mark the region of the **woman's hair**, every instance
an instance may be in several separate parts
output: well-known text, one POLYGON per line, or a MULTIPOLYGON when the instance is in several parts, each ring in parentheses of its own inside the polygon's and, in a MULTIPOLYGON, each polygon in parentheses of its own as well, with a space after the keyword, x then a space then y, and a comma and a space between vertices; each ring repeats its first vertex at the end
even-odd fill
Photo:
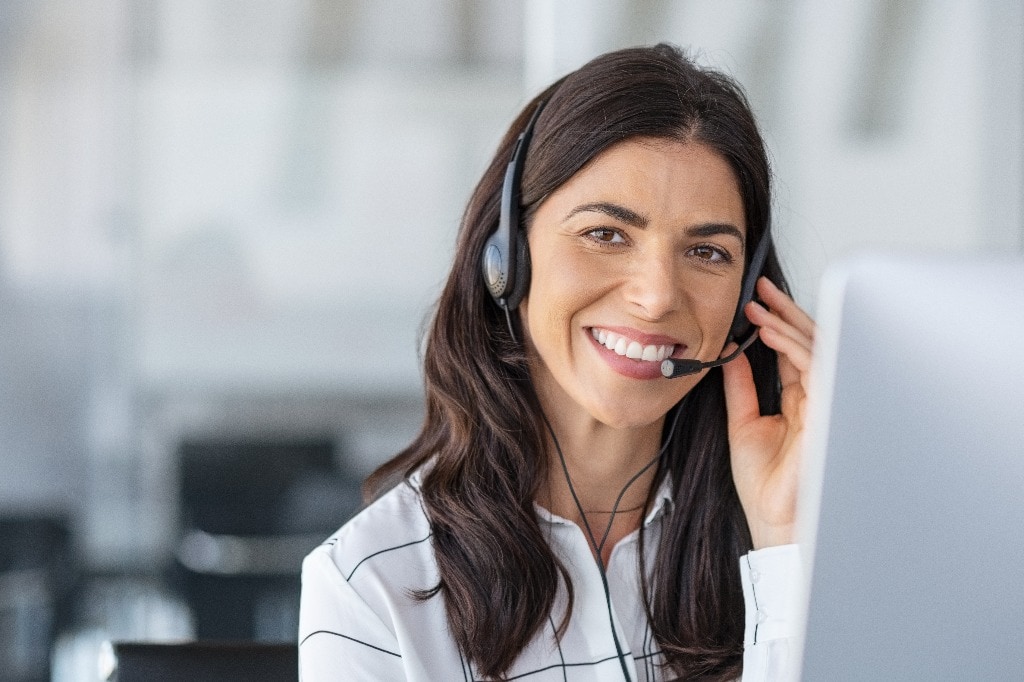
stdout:
MULTIPOLYGON (((426 411, 424 427, 411 445, 377 470, 366 483, 367 494, 377 494, 399 475, 406 476, 429 461, 421 481, 422 499, 430 524, 441 581, 418 597, 444 596, 449 627, 461 651, 484 676, 500 678, 538 631, 551 624, 561 636, 572 610, 573 589, 567 573, 549 547, 533 506, 548 467, 539 404, 529 377, 524 348, 512 338, 504 315, 485 288, 480 265, 483 246, 497 225, 503 175, 515 140, 538 105, 544 103, 526 156, 522 182, 523 230, 542 201, 594 158, 616 143, 640 136, 704 144, 722 156, 734 172, 745 209, 748 261, 759 239, 768 237, 771 204, 769 161, 745 96, 729 77, 696 65, 674 46, 627 49, 600 56, 549 87, 525 107, 510 128, 471 197, 462 220, 454 262, 429 330, 424 360, 426 411), (552 614, 559 583, 568 591, 566 612, 552 614)), ((641 529, 641 581, 652 629, 670 671, 691 679, 734 679, 741 673, 744 618, 738 557, 751 549, 751 539, 731 475, 721 371, 713 368, 681 402, 682 413, 651 492, 667 477, 675 502, 667 508, 653 566, 644 566, 643 533, 641 529)), ((748 351, 763 413, 778 412, 779 381, 775 354, 758 341, 748 351)), ((773 247, 762 274, 786 287, 773 247)))

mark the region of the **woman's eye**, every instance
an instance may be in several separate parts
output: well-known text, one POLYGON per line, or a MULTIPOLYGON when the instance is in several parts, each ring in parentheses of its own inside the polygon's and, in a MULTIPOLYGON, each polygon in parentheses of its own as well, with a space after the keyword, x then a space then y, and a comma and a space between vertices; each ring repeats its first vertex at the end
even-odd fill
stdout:
POLYGON ((710 263, 728 263, 732 261, 731 255, 722 248, 711 245, 699 245, 690 249, 690 253, 700 259, 710 263))
POLYGON ((597 228, 588 231, 586 235, 595 241, 605 244, 622 243, 625 241, 620 233, 615 230, 607 228, 597 228))

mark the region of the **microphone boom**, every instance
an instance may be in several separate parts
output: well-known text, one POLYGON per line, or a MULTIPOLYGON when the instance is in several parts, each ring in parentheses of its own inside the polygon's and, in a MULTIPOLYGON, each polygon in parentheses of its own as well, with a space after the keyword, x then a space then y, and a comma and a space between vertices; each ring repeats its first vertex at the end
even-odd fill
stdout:
POLYGON ((706 369, 721 366, 731 361, 737 357, 749 347, 757 337, 759 331, 755 328, 753 332, 731 353, 727 356, 710 362, 705 362, 694 359, 665 359, 661 364, 661 371, 663 376, 670 379, 698 373, 706 369))

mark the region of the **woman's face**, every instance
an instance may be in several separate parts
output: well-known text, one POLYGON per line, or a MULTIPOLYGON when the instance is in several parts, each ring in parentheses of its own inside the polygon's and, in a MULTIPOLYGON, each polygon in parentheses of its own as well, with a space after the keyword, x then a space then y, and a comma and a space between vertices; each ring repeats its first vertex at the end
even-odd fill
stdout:
POLYGON ((656 422, 699 381, 703 373, 671 380, 661 378, 660 361, 666 357, 714 360, 722 351, 738 302, 743 271, 746 228, 742 199, 732 170, 720 155, 700 143, 637 138, 610 147, 544 200, 535 213, 527 234, 533 270, 529 290, 520 307, 533 380, 545 409, 569 410, 616 428, 640 427, 656 422))

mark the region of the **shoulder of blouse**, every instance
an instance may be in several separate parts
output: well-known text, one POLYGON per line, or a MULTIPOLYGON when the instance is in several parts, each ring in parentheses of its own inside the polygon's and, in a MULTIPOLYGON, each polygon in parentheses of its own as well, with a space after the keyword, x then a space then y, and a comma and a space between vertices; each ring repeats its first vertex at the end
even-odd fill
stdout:
POLYGON ((326 540, 315 552, 326 552, 346 580, 351 581, 359 573, 375 566, 385 565, 389 555, 401 551, 407 558, 412 551, 426 559, 432 556, 430 545, 430 525, 422 505, 417 478, 403 481, 359 512, 326 540))

